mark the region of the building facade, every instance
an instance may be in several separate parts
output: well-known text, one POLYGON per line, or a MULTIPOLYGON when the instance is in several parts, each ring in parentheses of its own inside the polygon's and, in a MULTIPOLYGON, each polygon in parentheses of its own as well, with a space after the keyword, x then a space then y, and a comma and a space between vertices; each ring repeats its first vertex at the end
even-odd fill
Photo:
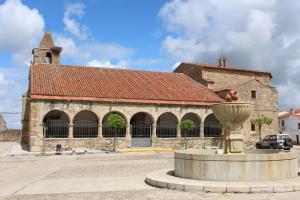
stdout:
MULTIPOLYGON (((114 135, 117 136, 116 145, 118 149, 145 147, 180 149, 184 147, 184 139, 186 135, 188 148, 204 148, 208 146, 222 146, 222 126, 212 113, 211 105, 224 101, 219 92, 225 84, 218 84, 218 88, 214 87, 212 81, 214 76, 219 77, 222 72, 200 71, 196 70, 192 76, 185 68, 183 73, 146 71, 101 68, 81 66, 71 66, 59 64, 61 48, 55 46, 50 33, 46 33, 39 47, 33 50, 33 61, 30 69, 28 90, 23 97, 23 113, 22 121, 23 129, 22 141, 28 144, 31 151, 54 151, 57 145, 61 145, 63 150, 70 150, 74 148, 86 148, 106 150, 112 149, 114 135), (117 133, 112 132, 108 126, 108 116, 113 113, 117 113, 125 119, 126 127, 117 133), (192 120, 196 127, 188 132, 181 132, 180 127, 180 122, 187 119, 192 120), (202 80, 194 76, 198 73, 211 75, 202 80)), ((277 112, 277 91, 267 83, 272 76, 268 73, 262 73, 266 77, 258 78, 244 78, 243 70, 239 70, 241 75, 237 74, 233 77, 240 76, 241 81, 238 88, 241 96, 249 92, 249 85, 257 90, 257 96, 271 95, 272 99, 264 103, 269 107, 267 112, 277 112)), ((247 138, 246 145, 251 147, 256 140, 254 132, 253 135, 245 134, 247 138)), ((174 72, 181 72, 183 64, 174 72)))
POLYGON ((289 135, 295 144, 300 144, 300 109, 290 109, 290 111, 288 112, 283 113, 280 115, 278 117, 279 131, 282 133, 289 134, 289 135))
POLYGON ((206 64, 184 63, 181 64, 173 71, 179 73, 184 73, 208 88, 213 90, 217 93, 221 93, 225 90, 232 89, 237 90, 239 98, 238 101, 243 102, 250 102, 254 104, 254 110, 249 120, 244 123, 245 143, 251 146, 253 145, 253 140, 258 140, 258 127, 250 123, 251 119, 257 118, 258 116, 263 115, 272 118, 272 124, 268 126, 264 125, 262 128, 262 138, 266 135, 273 134, 278 131, 278 93, 275 87, 271 86, 271 80, 272 76, 271 73, 259 71, 244 69, 228 66, 228 62, 226 58, 223 57, 219 59, 219 65, 206 64))

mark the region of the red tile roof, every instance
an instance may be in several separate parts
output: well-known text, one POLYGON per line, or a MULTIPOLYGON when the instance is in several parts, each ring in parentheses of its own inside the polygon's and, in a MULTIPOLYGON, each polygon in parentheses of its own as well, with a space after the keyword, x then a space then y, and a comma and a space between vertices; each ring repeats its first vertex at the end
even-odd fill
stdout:
MULTIPOLYGON (((287 112, 283 114, 278 117, 278 118, 283 119, 281 118, 286 118, 292 115, 291 112, 287 112)), ((294 116, 298 118, 300 117, 299 114, 300 116, 300 109, 295 109, 294 112, 294 116)))
POLYGON ((119 69, 88 67, 71 66, 63 65, 36 64, 31 66, 30 77, 30 97, 38 99, 52 99, 85 100, 100 101, 138 103, 176 104, 203 105, 209 105, 224 101, 216 95, 213 91, 204 87, 184 74, 178 73, 173 73, 119 69))
POLYGON ((46 32, 43 37, 43 38, 40 43, 39 46, 39 48, 50 48, 55 46, 53 41, 52 36, 50 32, 46 32))

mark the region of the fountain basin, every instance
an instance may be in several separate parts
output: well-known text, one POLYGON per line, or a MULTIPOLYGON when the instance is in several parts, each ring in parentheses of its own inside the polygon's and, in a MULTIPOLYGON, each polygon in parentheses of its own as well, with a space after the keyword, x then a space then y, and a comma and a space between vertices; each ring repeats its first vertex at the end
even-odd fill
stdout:
POLYGON ((266 181, 291 178, 294 178, 298 176, 298 169, 297 156, 294 151, 270 150, 245 150, 243 154, 215 154, 216 150, 202 150, 193 149, 189 150, 175 152, 175 176, 182 178, 202 180, 205 181, 266 181))

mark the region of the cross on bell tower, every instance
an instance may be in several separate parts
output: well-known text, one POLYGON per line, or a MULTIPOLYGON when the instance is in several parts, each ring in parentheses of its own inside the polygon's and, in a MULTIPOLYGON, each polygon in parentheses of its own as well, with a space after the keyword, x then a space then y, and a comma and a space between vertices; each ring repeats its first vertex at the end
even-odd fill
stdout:
POLYGON ((47 64, 60 64, 60 55, 62 48, 60 47, 55 46, 51 33, 47 31, 44 35, 44 36, 40 43, 38 48, 34 48, 32 51, 33 57, 32 64, 38 64, 42 63, 47 64))

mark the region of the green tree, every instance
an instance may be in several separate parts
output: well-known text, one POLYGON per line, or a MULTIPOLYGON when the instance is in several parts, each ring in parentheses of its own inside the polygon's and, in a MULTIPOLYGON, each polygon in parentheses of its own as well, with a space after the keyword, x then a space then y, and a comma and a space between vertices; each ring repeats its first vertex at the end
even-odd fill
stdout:
POLYGON ((191 120, 183 120, 180 125, 180 129, 184 132, 185 142, 185 149, 187 149, 187 132, 193 130, 195 127, 195 125, 193 121, 191 120))
POLYGON ((269 125, 272 123, 272 118, 262 115, 258 116, 260 117, 251 120, 251 123, 258 126, 259 140, 260 142, 261 140, 261 129, 264 124, 269 125))
POLYGON ((110 129, 114 132, 113 147, 113 152, 117 151, 116 150, 116 136, 118 132, 126 126, 126 122, 124 118, 121 115, 117 114, 113 113, 115 114, 110 114, 110 116, 108 118, 108 125, 110 129))

